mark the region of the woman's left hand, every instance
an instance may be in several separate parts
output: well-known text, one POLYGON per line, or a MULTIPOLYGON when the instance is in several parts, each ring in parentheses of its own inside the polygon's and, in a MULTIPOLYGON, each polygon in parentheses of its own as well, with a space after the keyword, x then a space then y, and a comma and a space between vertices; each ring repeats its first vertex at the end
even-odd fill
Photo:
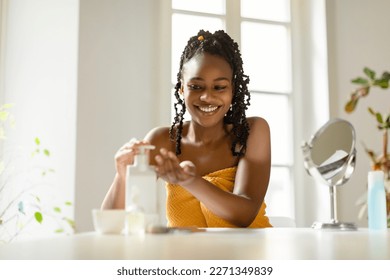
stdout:
POLYGON ((186 161, 180 162, 176 155, 172 152, 163 148, 160 150, 160 154, 155 156, 156 166, 156 172, 159 178, 163 179, 167 182, 174 184, 178 184, 183 186, 188 184, 192 182, 195 178, 196 174, 196 166, 190 161, 186 161))

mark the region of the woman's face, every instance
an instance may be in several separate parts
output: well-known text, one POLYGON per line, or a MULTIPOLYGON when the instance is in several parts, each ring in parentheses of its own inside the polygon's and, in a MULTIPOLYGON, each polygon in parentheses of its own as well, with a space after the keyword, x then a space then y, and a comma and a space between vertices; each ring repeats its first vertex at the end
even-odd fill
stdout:
POLYGON ((195 56, 183 65, 181 87, 180 91, 184 96, 186 107, 192 118, 192 120, 205 127, 211 127, 221 122, 228 111, 232 102, 233 92, 232 81, 233 73, 229 64, 221 57, 204 53, 195 56))

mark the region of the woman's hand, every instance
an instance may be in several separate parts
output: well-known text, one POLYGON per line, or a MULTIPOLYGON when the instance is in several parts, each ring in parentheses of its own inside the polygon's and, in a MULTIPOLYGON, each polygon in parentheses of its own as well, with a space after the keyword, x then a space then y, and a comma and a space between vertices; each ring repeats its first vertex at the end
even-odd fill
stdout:
POLYGON ((186 161, 180 162, 176 155, 172 152, 163 148, 160 150, 160 154, 155 156, 156 166, 156 172, 159 178, 163 179, 167 182, 174 184, 178 184, 184 186, 191 183, 195 179, 196 173, 196 166, 190 161, 186 161))
POLYGON ((145 145, 149 145, 148 141, 140 141, 134 138, 128 142, 123 145, 115 154, 115 164, 117 173, 111 186, 105 197, 101 206, 102 209, 125 209, 125 185, 127 166, 133 164, 135 155, 139 154, 139 147, 145 145))
POLYGON ((140 141, 134 138, 128 142, 123 145, 117 152, 115 155, 115 158, 116 170, 120 178, 124 179, 126 175, 126 171, 127 165, 131 165, 133 164, 135 155, 139 153, 139 151, 138 147, 142 146, 143 145, 149 145, 149 143, 145 141, 140 141))

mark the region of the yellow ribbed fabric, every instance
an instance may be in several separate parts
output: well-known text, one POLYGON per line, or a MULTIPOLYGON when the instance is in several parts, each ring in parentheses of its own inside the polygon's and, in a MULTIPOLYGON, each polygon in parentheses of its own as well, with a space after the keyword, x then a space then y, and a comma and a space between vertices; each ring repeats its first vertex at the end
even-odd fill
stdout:
MULTIPOLYGON (((173 227, 189 227, 193 226, 198 227, 236 227, 236 226, 215 215, 210 211, 196 198, 182 187, 178 185, 170 184, 166 184, 167 194, 167 212, 168 226, 173 227)), ((231 167, 211 173, 203 177, 203 178, 222 190, 229 192, 233 191, 235 176, 237 168, 235 167, 231 167)), ((263 203, 257 216, 249 227, 252 228, 257 228, 272 227, 267 216, 265 214, 266 205, 263 203)))

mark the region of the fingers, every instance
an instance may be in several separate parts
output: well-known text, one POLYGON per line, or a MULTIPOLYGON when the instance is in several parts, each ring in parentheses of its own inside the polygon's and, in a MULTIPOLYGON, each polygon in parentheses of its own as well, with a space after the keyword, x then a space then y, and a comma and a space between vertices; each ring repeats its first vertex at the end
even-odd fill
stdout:
POLYGON ((122 176, 124 176, 125 172, 126 166, 129 165, 133 164, 134 160, 134 156, 139 153, 139 149, 137 148, 143 145, 148 145, 150 144, 146 141, 140 141, 135 138, 133 138, 128 142, 126 143, 116 152, 115 157, 117 172, 122 176))
POLYGON ((196 166, 192 163, 194 162, 188 161, 184 161, 180 163, 180 165, 183 169, 183 171, 189 175, 194 176, 195 176, 196 172, 196 166))
POLYGON ((138 154, 139 151, 138 148, 139 147, 143 145, 148 145, 150 144, 146 141, 140 141, 134 138, 132 138, 129 142, 125 143, 118 151, 117 153, 120 154, 124 154, 130 152, 131 152, 134 154, 138 154))
POLYGON ((137 148, 142 145, 148 145, 150 144, 146 141, 140 141, 135 138, 132 138, 129 142, 125 143, 119 150, 118 152, 121 152, 132 151, 136 153, 138 153, 138 149, 137 148))
POLYGON ((155 158, 157 165, 157 171, 159 175, 159 176, 164 177, 167 181, 172 182, 176 182, 178 179, 180 175, 180 168, 179 161, 174 153, 170 152, 165 149, 161 149, 160 154, 155 157, 155 158))
POLYGON ((186 161, 181 163, 177 157, 173 152, 168 151, 165 149, 161 149, 160 154, 155 157, 156 164, 156 171, 159 177, 163 179, 168 182, 176 184, 181 184, 188 181, 191 178, 195 176, 195 167, 192 162, 186 161))

